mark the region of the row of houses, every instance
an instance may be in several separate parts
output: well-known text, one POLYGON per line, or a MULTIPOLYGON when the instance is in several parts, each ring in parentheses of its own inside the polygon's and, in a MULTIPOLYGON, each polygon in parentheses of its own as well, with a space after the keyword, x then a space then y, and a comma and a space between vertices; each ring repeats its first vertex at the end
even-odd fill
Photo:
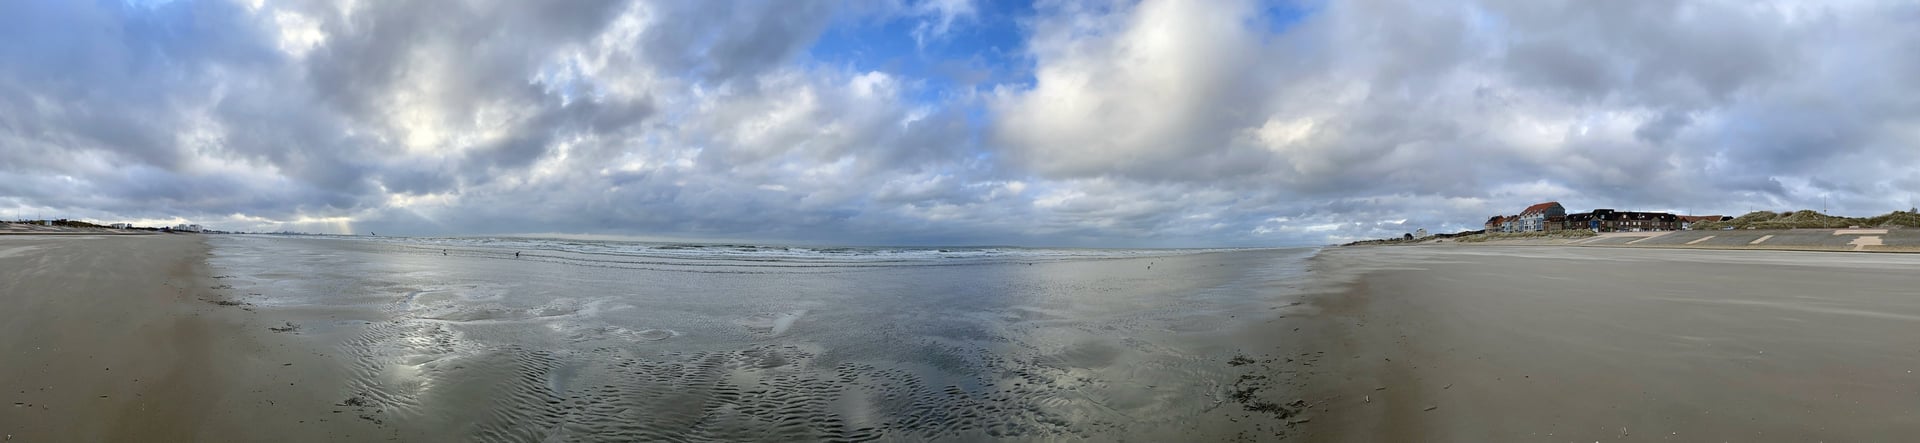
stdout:
POLYGON ((1516 215, 1493 216, 1485 224, 1486 232, 1512 233, 1531 232, 1550 232, 1572 229, 1600 232, 1629 231, 1666 231, 1690 229, 1695 222, 1728 220, 1732 217, 1716 215, 1695 216, 1679 215, 1663 212, 1644 212, 1618 211, 1611 209, 1595 209, 1589 212, 1569 214, 1559 202, 1546 202, 1529 206, 1516 215))
MULTIPOLYGON (((164 226, 156 229, 161 230, 175 232, 192 232, 196 233, 205 232, 205 228, 198 224, 178 224, 170 227, 164 226)), ((138 228, 129 223, 113 223, 108 226, 115 229, 145 229, 152 230, 156 228, 138 228)))

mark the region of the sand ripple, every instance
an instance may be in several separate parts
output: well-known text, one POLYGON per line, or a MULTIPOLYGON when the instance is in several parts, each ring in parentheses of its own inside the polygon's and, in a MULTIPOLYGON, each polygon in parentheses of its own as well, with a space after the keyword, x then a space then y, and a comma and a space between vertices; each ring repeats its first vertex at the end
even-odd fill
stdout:
MULTIPOLYGON (((923 345, 924 363, 826 363, 815 349, 788 344, 755 346, 730 352, 668 352, 646 355, 621 347, 574 351, 532 348, 518 345, 482 346, 463 339, 457 324, 423 320, 402 320, 370 326, 362 337, 346 344, 358 358, 352 395, 367 419, 409 418, 404 422, 456 424, 468 441, 680 441, 805 440, 852 441, 1034 437, 1088 438, 1092 421, 1070 415, 1112 415, 1093 408, 1082 392, 1088 382, 1038 361, 1014 361, 980 350, 928 342, 923 345)), ((661 340, 675 335, 672 331, 606 327, 579 330, 589 336, 661 340)))

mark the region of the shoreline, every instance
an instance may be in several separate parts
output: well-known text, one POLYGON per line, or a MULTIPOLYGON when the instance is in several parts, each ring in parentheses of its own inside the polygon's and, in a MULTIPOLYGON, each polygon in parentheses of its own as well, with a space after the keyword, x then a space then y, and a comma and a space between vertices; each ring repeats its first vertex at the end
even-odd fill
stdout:
POLYGON ((378 437, 380 430, 348 415, 333 413, 342 368, 326 356, 331 349, 267 328, 285 321, 226 295, 206 262, 210 250, 202 237, 153 235, 87 237, 61 235, 44 237, 8 236, 0 239, 0 270, 9 308, 0 317, 0 345, 9 355, 0 365, 0 432, 23 441, 98 440, 102 441, 269 440, 314 441, 378 437))

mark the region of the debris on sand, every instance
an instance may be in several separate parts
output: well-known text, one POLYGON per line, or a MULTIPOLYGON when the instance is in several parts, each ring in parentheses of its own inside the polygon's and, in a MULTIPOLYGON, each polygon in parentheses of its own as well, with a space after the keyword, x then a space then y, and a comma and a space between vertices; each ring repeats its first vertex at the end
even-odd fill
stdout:
MULTIPOLYGON (((1297 399, 1285 405, 1264 400, 1259 394, 1263 390, 1269 387, 1272 381, 1267 375, 1243 374, 1234 382, 1229 390, 1228 398, 1240 404, 1246 411, 1272 415, 1276 419, 1284 420, 1299 414, 1307 403, 1302 399, 1297 399)), ((1242 366, 1260 363, 1272 363, 1274 359, 1256 360, 1244 355, 1237 355, 1228 362, 1231 366, 1242 366)))
POLYGON ((1437 409, 1437 405, 1429 405, 1422 410, 1425 411, 1432 411, 1437 409))
POLYGON ((271 331, 281 333, 297 331, 301 327, 297 324, 290 322, 285 322, 284 327, 271 327, 267 328, 271 331))
MULTIPOLYGON (((362 395, 358 394, 348 398, 334 406, 345 406, 352 407, 356 410, 358 418, 371 422, 377 425, 383 425, 384 421, 378 415, 385 410, 382 408, 377 408, 373 401, 362 395)), ((340 413, 343 411, 335 410, 334 413, 340 413)))

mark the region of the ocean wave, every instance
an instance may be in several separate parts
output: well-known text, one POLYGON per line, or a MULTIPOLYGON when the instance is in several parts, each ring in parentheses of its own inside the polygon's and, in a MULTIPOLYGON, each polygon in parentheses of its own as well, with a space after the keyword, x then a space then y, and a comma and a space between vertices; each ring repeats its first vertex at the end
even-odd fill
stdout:
POLYGON ((739 272, 727 268, 781 268, 780 273, 800 268, 829 268, 954 265, 1008 262, 1039 262, 1156 257, 1239 250, 1244 249, 1098 249, 999 247, 857 247, 768 245, 733 243, 666 243, 510 237, 395 237, 313 236, 319 238, 380 243, 420 252, 507 257, 535 260, 569 262, 579 265, 670 270, 710 270, 730 273, 739 272))

